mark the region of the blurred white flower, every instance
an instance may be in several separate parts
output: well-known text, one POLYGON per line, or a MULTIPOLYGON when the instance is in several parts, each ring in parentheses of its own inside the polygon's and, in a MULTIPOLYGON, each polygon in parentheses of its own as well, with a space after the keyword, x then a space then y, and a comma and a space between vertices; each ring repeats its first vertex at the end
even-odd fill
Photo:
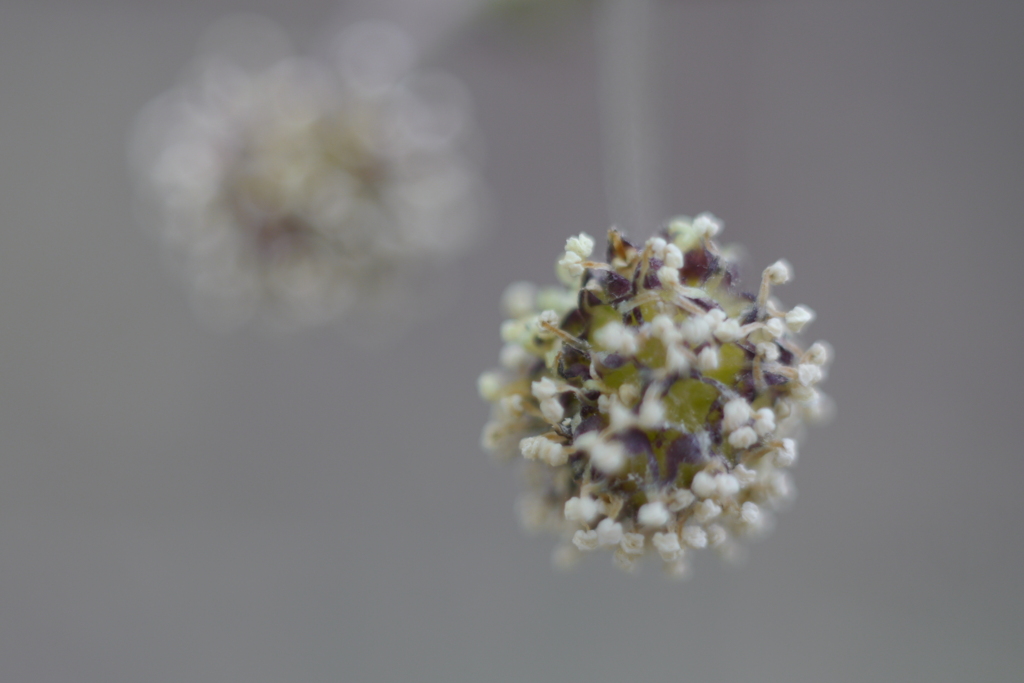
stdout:
POLYGON ((366 23, 347 28, 335 39, 332 61, 287 56, 256 70, 220 57, 202 60, 195 76, 156 100, 140 115, 133 154, 152 214, 171 252, 178 257, 200 300, 237 319, 261 310, 276 319, 303 324, 324 322, 356 307, 371 310, 385 306, 394 296, 409 294, 423 273, 462 253, 472 241, 481 213, 480 180, 466 150, 473 129, 469 99, 463 85, 449 74, 416 71, 413 45, 401 31, 388 24, 366 23))

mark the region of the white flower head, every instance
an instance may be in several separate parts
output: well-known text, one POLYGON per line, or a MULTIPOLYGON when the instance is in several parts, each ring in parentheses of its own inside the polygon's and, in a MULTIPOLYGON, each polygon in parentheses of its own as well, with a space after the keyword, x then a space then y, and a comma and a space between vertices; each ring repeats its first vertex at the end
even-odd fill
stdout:
POLYGON ((732 253, 713 242, 721 224, 707 215, 672 221, 664 231, 641 245, 628 241, 616 230, 609 231, 606 262, 596 260, 593 241, 584 235, 568 239, 558 270, 576 273, 563 290, 540 290, 519 284, 505 295, 505 307, 513 318, 501 328, 504 342, 522 351, 501 369, 480 379, 480 392, 493 406, 485 444, 498 450, 517 434, 522 441, 522 465, 532 473, 529 482, 546 527, 572 540, 571 552, 615 548, 615 564, 631 572, 643 554, 659 557, 670 574, 686 570, 686 554, 712 546, 725 556, 737 555, 741 538, 767 530, 772 512, 793 495, 785 470, 796 462, 796 436, 825 402, 815 387, 823 380, 828 348, 819 343, 804 352, 793 334, 811 315, 804 306, 785 312, 770 290, 790 277, 790 266, 780 261, 765 269, 757 293, 741 290, 732 253))
POLYGON ((423 278, 470 247, 482 209, 479 178, 466 150, 472 127, 467 89, 449 75, 417 71, 410 40, 394 26, 369 22, 351 27, 338 36, 333 60, 282 56, 258 67, 219 53, 202 63, 195 78, 159 98, 139 116, 134 153, 154 221, 171 253, 180 262, 201 304, 239 319, 259 310, 282 322, 314 325, 356 310, 381 318, 423 286, 423 278))

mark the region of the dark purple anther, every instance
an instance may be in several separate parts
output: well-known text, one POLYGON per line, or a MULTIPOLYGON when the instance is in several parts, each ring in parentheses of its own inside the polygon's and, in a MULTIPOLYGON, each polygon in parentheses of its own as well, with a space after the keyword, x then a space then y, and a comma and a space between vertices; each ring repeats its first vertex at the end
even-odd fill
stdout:
POLYGON ((599 354, 598 358, 600 366, 604 369, 611 370, 615 370, 621 367, 626 363, 626 359, 620 355, 615 353, 611 353, 604 356, 603 359, 599 354))
POLYGON ((599 414, 594 414, 582 420, 575 430, 574 434, 574 438, 578 438, 583 434, 592 431, 599 431, 604 429, 605 423, 599 414))
POLYGON ((629 280, 613 271, 605 271, 603 284, 612 301, 618 301, 632 294, 632 285, 629 280))
POLYGON ((568 346, 564 346, 558 361, 558 371, 561 377, 568 379, 579 378, 583 380, 591 379, 590 370, 590 358, 588 354, 581 350, 568 346))
POLYGON ((644 289, 659 289, 663 286, 657 274, 660 269, 664 266, 664 261, 653 257, 649 259, 649 266, 644 278, 642 285, 644 289))
POLYGON ((745 369, 739 373, 735 387, 738 393, 749 401, 753 401, 756 395, 753 373, 752 369, 745 369))
POLYGON ((564 317, 560 324, 561 329, 573 336, 579 337, 584 336, 591 320, 590 314, 579 309, 575 309, 564 317))
POLYGON ((705 281, 717 266, 717 258, 713 257, 707 250, 701 247, 687 252, 684 257, 684 264, 682 270, 682 275, 685 280, 696 279, 701 282, 705 281))
POLYGON ((770 386, 774 386, 784 384, 788 382, 788 378, 782 375, 774 373, 766 372, 764 375, 765 382, 770 386))
POLYGON ((780 353, 779 358, 779 362, 785 365, 790 366, 794 363, 794 354, 790 350, 785 347, 781 345, 777 345, 780 353))
POLYGON ((588 289, 580 290, 579 303, 580 308, 589 309, 601 305, 602 303, 601 299, 593 292, 588 289))
POLYGON ((668 445, 666 452, 666 475, 664 482, 675 481, 680 465, 700 465, 707 459, 701 448, 699 439, 693 434, 683 434, 668 445))
POLYGON ((622 443, 628 453, 632 456, 645 456, 647 460, 650 477, 654 480, 658 480, 658 464, 648 437, 643 431, 637 428, 632 428, 616 436, 616 439, 622 443))

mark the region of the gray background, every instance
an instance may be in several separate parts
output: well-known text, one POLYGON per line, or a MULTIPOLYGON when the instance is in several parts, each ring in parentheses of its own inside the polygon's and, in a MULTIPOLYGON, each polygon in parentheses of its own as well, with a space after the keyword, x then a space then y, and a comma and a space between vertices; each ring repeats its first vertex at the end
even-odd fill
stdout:
MULTIPOLYGON (((1024 665, 1020 568, 1024 511, 1020 405, 1021 221, 1024 214, 1024 4, 1011 1, 677 0, 660 6, 657 55, 663 198, 672 212, 713 211, 727 222, 724 238, 746 244, 757 269, 785 255, 797 276, 779 295, 818 310, 809 337, 829 339, 838 356, 825 388, 839 406, 835 422, 810 434, 795 474, 800 497, 739 570, 702 557, 689 583, 666 582, 651 564, 637 577, 622 575, 600 554, 569 576, 551 571, 551 539, 523 536, 513 514, 517 477, 480 453, 477 439, 488 409, 475 394, 475 376, 497 362, 500 291, 512 280, 553 281, 552 263, 569 233, 605 230, 592 25, 585 16, 544 35, 474 27, 435 52, 432 60, 471 84, 487 141, 487 173, 497 209, 484 248, 455 266, 462 285, 451 305, 374 352, 333 327, 277 339, 252 327, 217 335, 197 322, 179 279, 163 266, 156 240, 134 222, 125 142, 137 109, 176 81, 207 23, 232 10, 256 10, 282 23, 301 47, 319 36, 336 3, 213 0, 197 4, 117 0, 0 1, 0 681, 240 681, 1018 681, 1024 665)), ((345 20, 380 15, 402 20, 426 40, 442 34, 462 2, 365 2, 340 5, 345 20)))

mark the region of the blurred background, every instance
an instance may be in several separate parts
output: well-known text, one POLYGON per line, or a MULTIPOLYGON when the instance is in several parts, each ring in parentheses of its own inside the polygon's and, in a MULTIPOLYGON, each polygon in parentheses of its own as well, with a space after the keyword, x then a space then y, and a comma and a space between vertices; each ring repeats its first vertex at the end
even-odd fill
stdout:
MULTIPOLYGON (((810 433, 794 475, 800 496, 739 569, 702 555, 689 582, 668 582, 652 561, 636 576, 623 575, 598 553, 568 575, 550 568, 551 538, 524 536, 514 514, 516 470, 491 463, 477 445, 488 408, 474 389, 478 372, 497 364, 500 292, 511 281, 554 282, 553 264, 569 234, 606 230, 594 16, 586 7, 547 24, 468 21, 472 0, 210 0, 200 3, 112 0, 0 0, 0 681, 236 681, 248 683, 287 681, 1017 681, 1024 666, 1022 563, 1024 456, 1017 410, 1024 371, 1012 354, 1019 343, 1024 172, 1024 4, 1007 0, 662 0, 649 44, 659 160, 654 191, 665 214, 712 211, 726 222, 722 239, 747 245, 752 274, 781 256, 793 263, 796 281, 778 291, 784 302, 811 305, 819 315, 804 337, 831 341, 837 356, 825 388, 838 404, 834 422, 810 433), (300 53, 334 22, 378 17, 399 22, 430 48, 428 61, 464 79, 474 93, 494 211, 482 248, 452 267, 460 284, 437 313, 373 350, 333 326, 282 336, 246 327, 221 335, 197 321, 180 277, 165 266, 157 240, 135 220, 126 145, 138 109, 177 82, 210 22, 237 11, 258 12, 285 27, 300 53)), ((643 240, 655 226, 621 226, 643 240)))

